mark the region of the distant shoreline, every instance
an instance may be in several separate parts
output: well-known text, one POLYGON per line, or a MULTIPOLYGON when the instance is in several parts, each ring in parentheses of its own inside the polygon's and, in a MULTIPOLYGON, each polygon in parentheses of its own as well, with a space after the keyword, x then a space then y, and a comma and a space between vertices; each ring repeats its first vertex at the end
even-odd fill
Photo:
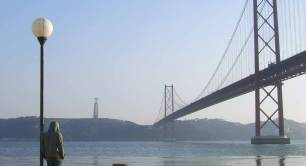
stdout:
MULTIPOLYGON (((150 125, 141 125, 128 121, 104 118, 100 119, 92 119, 88 118, 80 119, 54 118, 45 118, 45 130, 46 132, 50 121, 59 121, 65 141, 80 141, 84 142, 101 141, 110 141, 114 142, 127 141, 135 142, 136 141, 152 142, 157 141, 161 141, 170 136, 165 137, 165 132, 163 128, 155 128, 150 125)), ((219 119, 194 119, 196 120, 175 121, 175 139, 178 141, 249 141, 254 135, 254 124, 245 124, 229 122, 219 119)), ((0 119, 0 141, 38 141, 39 133, 39 117, 22 117, 20 118, 0 119)), ((306 123, 300 123, 290 120, 285 120, 285 133, 293 140, 306 140, 306 123)), ((277 134, 277 131, 272 124, 268 124, 263 130, 263 136, 266 132, 269 136, 272 133, 277 134)))

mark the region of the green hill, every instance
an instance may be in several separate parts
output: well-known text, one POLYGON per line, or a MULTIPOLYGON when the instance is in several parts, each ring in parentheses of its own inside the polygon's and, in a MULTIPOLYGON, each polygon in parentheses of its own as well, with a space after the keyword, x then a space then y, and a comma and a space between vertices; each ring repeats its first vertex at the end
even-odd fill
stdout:
MULTIPOLYGON (((45 131, 46 131, 49 123, 54 120, 60 123, 65 140, 78 141, 150 141, 163 140, 164 136, 164 129, 160 128, 154 128, 148 125, 139 125, 132 122, 112 119, 45 119, 45 131)), ((254 132, 254 124, 249 124, 233 123, 218 119, 195 119, 197 120, 177 121, 175 123, 175 136, 177 140, 250 140, 254 132)), ((39 119, 36 117, 20 117, 22 118, 10 119, 0 119, 0 139, 15 139, 30 140, 39 138, 39 119)), ((297 122, 290 120, 285 120, 286 134, 293 139, 306 139, 306 124, 297 122)), ((276 133, 272 125, 268 123, 268 126, 264 128, 263 133, 276 133)))

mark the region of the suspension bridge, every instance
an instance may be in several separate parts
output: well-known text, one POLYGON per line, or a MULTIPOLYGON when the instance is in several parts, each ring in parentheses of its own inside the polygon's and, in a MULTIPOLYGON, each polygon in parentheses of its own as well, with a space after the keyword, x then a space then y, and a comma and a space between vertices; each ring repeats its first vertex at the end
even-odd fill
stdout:
POLYGON ((290 139, 285 135, 284 128, 283 102, 282 85, 284 81, 306 74, 306 1, 302 0, 246 0, 233 32, 217 66, 212 75, 198 96, 191 102, 184 102, 173 86, 165 86, 162 102, 159 110, 159 114, 154 125, 156 127, 172 128, 172 137, 174 137, 174 121, 179 118, 204 109, 211 106, 251 92, 255 92, 255 129, 254 136, 250 142, 254 144, 286 144, 290 143, 290 139), (279 134, 272 136, 262 134, 262 131, 269 121, 273 125, 279 134))

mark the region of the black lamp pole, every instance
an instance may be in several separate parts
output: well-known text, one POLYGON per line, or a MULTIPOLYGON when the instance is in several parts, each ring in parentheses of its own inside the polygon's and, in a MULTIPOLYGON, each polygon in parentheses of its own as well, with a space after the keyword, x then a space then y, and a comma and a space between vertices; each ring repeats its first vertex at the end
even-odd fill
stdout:
POLYGON ((38 37, 38 40, 40 44, 40 166, 43 166, 43 140, 44 124, 43 120, 44 108, 44 44, 47 38, 45 37, 38 37))

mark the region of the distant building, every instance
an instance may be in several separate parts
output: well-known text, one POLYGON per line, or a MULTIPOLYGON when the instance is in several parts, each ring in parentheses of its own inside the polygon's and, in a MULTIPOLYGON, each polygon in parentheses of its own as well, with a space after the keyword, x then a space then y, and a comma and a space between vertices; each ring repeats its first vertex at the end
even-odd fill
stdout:
POLYGON ((98 119, 99 115, 98 106, 98 98, 95 98, 94 109, 93 113, 93 117, 94 119, 98 119))

